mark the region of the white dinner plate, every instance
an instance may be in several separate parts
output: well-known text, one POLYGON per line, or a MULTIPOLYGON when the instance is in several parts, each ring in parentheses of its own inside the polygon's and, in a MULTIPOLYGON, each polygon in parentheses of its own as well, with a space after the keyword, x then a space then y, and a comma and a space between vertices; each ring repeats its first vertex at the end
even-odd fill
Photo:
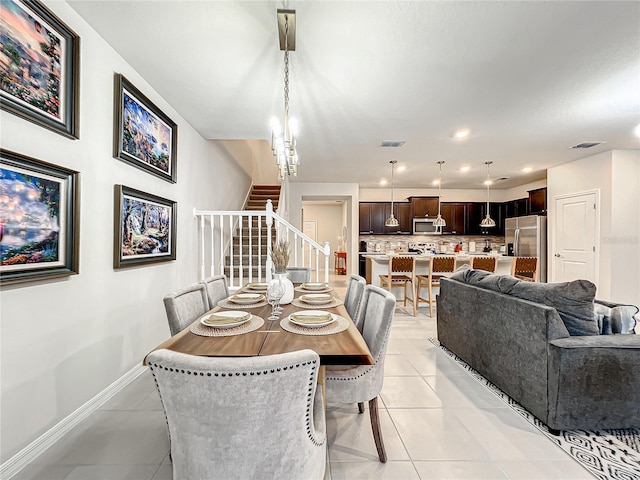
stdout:
POLYGON ((303 289, 312 291, 323 290, 327 289, 328 285, 324 283, 310 282, 306 283, 302 283, 301 286, 303 289))
POLYGON ((268 283, 251 283, 246 286, 251 290, 262 291, 266 291, 268 288, 268 283))
POLYGON ((289 321, 294 324, 300 326, 307 328, 319 328, 328 325, 332 323, 336 320, 336 316, 329 312, 318 310, 307 310, 297 312, 289 316, 289 321), (321 315, 325 317, 328 313, 331 317, 325 321, 312 322, 312 317, 321 315), (303 318, 305 317, 311 317, 308 321, 303 318), (293 318, 294 315, 297 318, 293 318))
POLYGON ((251 314, 247 312, 235 310, 231 310, 229 311, 225 311, 215 312, 204 317, 199 321, 205 326, 223 329, 232 328, 243 324, 250 320, 251 314))
POLYGON ((257 303, 264 300, 265 296, 261 294, 255 293, 243 293, 239 294, 236 294, 229 297, 229 301, 233 303, 240 304, 250 304, 257 303))
POLYGON ((300 296, 300 298, 304 303, 321 305, 324 304, 331 303, 333 299, 332 295, 324 293, 319 293, 317 294, 305 294, 300 296))

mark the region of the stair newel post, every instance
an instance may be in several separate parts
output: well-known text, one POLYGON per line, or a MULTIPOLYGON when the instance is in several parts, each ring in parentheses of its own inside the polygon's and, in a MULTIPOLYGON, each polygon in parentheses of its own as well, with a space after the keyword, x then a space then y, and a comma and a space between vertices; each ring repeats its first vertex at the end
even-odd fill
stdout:
POLYGON ((273 215, 273 205, 271 199, 268 199, 266 205, 266 214, 265 219, 267 227, 267 250, 266 273, 266 278, 269 283, 272 279, 272 272, 273 264, 271 255, 272 247, 272 237, 273 215))
POLYGON ((324 261, 325 265, 324 264, 325 272, 325 283, 329 284, 329 263, 330 253, 331 247, 330 249, 330 244, 327 240, 324 245, 324 251, 325 257, 324 261))

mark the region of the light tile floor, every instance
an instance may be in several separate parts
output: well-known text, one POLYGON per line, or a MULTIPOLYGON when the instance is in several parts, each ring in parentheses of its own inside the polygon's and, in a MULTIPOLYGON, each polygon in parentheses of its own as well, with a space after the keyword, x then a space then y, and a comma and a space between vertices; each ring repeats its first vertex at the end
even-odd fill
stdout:
MULTIPOLYGON (((326 478, 334 480, 373 479, 387 480, 438 479, 593 479, 590 474, 525 420, 491 393, 430 342, 429 337, 436 337, 436 325, 425 306, 415 318, 401 309, 395 313, 386 360, 385 378, 380 407, 381 426, 388 458, 386 465, 379 462, 373 440, 368 414, 358 415, 356 405, 327 405, 327 428, 329 444, 329 460, 326 478)), ((19 480, 172 480, 172 474, 164 415, 151 375, 146 372, 13 478, 19 480)), ((338 294, 344 296, 347 277, 331 275, 331 281, 338 294)))

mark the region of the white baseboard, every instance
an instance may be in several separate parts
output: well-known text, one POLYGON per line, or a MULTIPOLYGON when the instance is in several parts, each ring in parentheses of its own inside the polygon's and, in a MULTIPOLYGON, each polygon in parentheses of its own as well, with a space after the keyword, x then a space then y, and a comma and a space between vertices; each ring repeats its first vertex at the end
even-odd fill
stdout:
POLYGON ((5 462, 0 465, 0 479, 9 480, 68 432, 109 400, 148 369, 140 364, 135 366, 98 394, 77 409, 5 462))

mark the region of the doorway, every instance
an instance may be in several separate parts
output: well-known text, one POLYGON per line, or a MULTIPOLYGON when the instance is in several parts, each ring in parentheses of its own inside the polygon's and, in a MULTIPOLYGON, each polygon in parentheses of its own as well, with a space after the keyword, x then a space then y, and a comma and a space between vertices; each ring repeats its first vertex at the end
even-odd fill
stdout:
POLYGON ((597 270, 596 253, 599 249, 598 225, 599 217, 599 202, 598 191, 591 191, 581 193, 571 194, 554 197, 554 221, 552 235, 552 282, 564 282, 579 279, 586 279, 597 284, 597 270))

